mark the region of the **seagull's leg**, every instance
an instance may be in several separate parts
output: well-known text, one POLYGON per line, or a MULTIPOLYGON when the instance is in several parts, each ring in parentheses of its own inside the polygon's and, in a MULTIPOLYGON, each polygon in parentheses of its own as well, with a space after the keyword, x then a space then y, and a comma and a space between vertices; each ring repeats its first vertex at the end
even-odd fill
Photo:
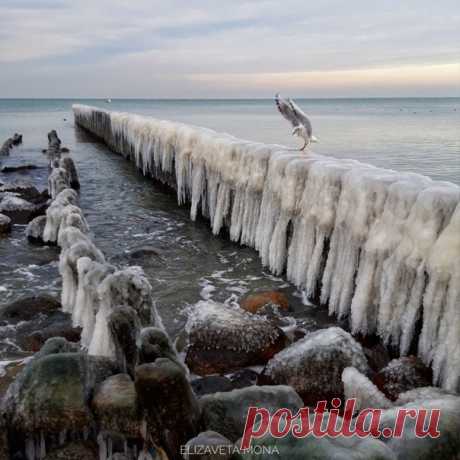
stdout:
POLYGON ((306 140, 304 140, 304 144, 302 148, 300 148, 300 151, 304 151, 308 144, 308 141, 306 140))

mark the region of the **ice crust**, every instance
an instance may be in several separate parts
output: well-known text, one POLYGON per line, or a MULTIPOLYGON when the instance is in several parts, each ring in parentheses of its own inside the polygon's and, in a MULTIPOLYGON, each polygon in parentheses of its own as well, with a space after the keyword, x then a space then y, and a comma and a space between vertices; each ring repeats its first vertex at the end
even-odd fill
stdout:
POLYGON ((434 382, 450 390, 460 390, 460 355, 454 352, 460 345, 460 188, 454 184, 434 181, 421 175, 382 169, 354 161, 289 151, 286 147, 246 141, 207 129, 125 113, 107 111, 76 104, 73 108, 76 123, 101 138, 114 150, 133 161, 144 174, 175 187, 179 204, 190 202, 190 219, 195 219, 199 213, 208 218, 214 235, 227 226, 231 240, 256 248, 264 264, 276 275, 286 271, 288 279, 304 291, 308 297, 328 306, 330 313, 349 320, 353 333, 378 333, 386 343, 399 347, 401 355, 407 354, 415 338, 419 341, 419 356, 434 369, 434 382), (423 320, 421 337, 415 337, 417 320, 423 320))

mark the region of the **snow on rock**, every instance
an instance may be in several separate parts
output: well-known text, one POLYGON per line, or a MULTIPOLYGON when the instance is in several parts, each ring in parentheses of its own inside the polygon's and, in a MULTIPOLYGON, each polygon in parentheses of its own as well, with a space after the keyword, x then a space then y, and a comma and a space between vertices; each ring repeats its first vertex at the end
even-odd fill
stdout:
POLYGON ((345 399, 356 399, 356 403, 355 407, 356 411, 368 408, 377 408, 384 409, 392 407, 393 403, 389 400, 386 397, 366 376, 353 367, 346 367, 342 374, 342 381, 344 385, 344 393, 345 399))
POLYGON ((342 373, 345 368, 352 366, 364 374, 370 371, 361 345, 353 339, 351 335, 339 327, 331 327, 331 328, 319 330, 309 334, 276 355, 268 362, 264 374, 270 381, 276 384, 290 385, 299 393, 307 405, 315 405, 318 400, 329 400, 335 397, 343 397, 344 390, 342 380, 342 373))
POLYGON ((414 356, 410 356, 392 360, 386 367, 382 369, 374 376, 373 380, 377 387, 392 401, 396 400, 400 394, 409 390, 419 387, 424 387, 429 386, 432 380, 432 374, 431 369, 427 368, 420 359, 414 356))
POLYGON ((0 234, 6 234, 10 232, 11 230, 11 220, 8 216, 1 214, 0 215, 0 234))
POLYGON ((200 375, 229 372, 247 366, 266 363, 272 356, 283 348, 286 340, 284 333, 267 319, 260 316, 251 314, 237 307, 233 307, 210 301, 200 301, 191 308, 186 327, 189 344, 187 348, 186 362, 191 371, 200 375))
POLYGON ((309 298, 328 305, 330 313, 349 319, 352 332, 366 334, 377 333, 386 343, 399 347, 401 354, 406 356, 415 340, 420 341, 419 354, 427 365, 433 365, 435 382, 452 389, 459 386, 460 364, 453 351, 460 346, 459 283, 459 214, 460 188, 454 184, 434 181, 416 174, 385 170, 351 160, 334 159, 311 153, 307 155, 289 151, 286 147, 246 141, 206 129, 163 120, 75 105, 73 109, 76 123, 104 140, 110 147, 135 163, 142 172, 175 188, 179 204, 189 202, 191 219, 195 219, 199 213, 208 218, 214 235, 224 226, 228 227, 231 239, 256 248, 259 252, 263 263, 275 273, 286 271, 288 279, 304 290, 309 298), (423 322, 422 336, 418 339, 415 325, 421 317, 423 322))

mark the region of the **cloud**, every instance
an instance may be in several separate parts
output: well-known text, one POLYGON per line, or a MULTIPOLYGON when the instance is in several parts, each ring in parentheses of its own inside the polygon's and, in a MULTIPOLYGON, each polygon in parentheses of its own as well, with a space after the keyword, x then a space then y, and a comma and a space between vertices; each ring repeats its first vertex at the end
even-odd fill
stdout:
MULTIPOLYGON (((378 4, 364 0, 327 0, 315 4, 297 0, 216 2, 211 0, 136 0, 78 0, 3 0, 0 6, 2 29, 0 33, 0 96, 64 96, 71 89, 80 95, 98 95, 101 80, 117 95, 142 97, 175 96, 202 96, 207 94, 215 96, 262 94, 271 82, 305 92, 309 86, 294 82, 298 75, 307 75, 310 88, 345 95, 356 87, 344 84, 342 72, 353 71, 357 76, 374 69, 396 69, 387 75, 388 81, 380 81, 377 91, 416 90, 401 79, 408 67, 425 68, 455 64, 460 57, 460 9, 456 0, 440 0, 435 4, 430 0, 403 2, 391 0, 378 4), (329 84, 319 86, 321 72, 329 84), (148 85, 149 79, 156 85, 148 85), (403 69, 398 77, 398 68, 403 69)), ((429 72, 413 81, 423 94, 460 92, 454 81, 435 77, 429 72)), ((458 76, 449 72, 449 79, 458 76)))

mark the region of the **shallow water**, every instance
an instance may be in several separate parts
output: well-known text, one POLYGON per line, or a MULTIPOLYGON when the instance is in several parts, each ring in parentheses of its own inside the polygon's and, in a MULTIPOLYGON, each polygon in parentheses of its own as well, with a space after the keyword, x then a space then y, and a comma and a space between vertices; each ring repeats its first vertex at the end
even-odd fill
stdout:
MULTIPOLYGON (((65 146, 70 148, 79 171, 81 183, 81 204, 99 248, 116 264, 139 264, 143 266, 154 288, 157 304, 167 328, 174 337, 183 328, 186 306, 204 298, 232 301, 255 289, 281 289, 289 296, 292 307, 290 315, 304 321, 309 328, 330 323, 325 311, 303 302, 300 293, 282 279, 273 277, 262 268, 256 252, 222 238, 213 237, 206 222, 190 222, 187 207, 178 208, 175 195, 166 193, 136 171, 133 165, 74 127, 71 105, 74 101, 54 101, 0 100, 0 142, 17 131, 24 135, 24 144, 15 150, 2 164, 33 163, 43 167, 26 174, 0 174, 0 182, 6 182, 18 178, 33 180, 39 188, 45 188, 47 175, 46 160, 40 151, 47 146, 46 132, 56 128, 65 146), (135 258, 129 256, 129 252, 146 246, 152 255, 135 258)), ((422 173, 438 179, 460 183, 460 99, 401 99, 393 100, 306 101, 301 102, 312 117, 315 133, 322 141, 314 149, 320 153, 343 157, 351 157, 385 167, 422 173)), ((272 101, 128 101, 124 100, 108 105, 101 101, 84 101, 89 104, 106 106, 112 110, 130 111, 209 127, 249 139, 295 145, 295 140, 289 136, 290 128, 273 107, 272 101)), ((42 292, 58 294, 60 287, 57 265, 58 250, 30 245, 24 238, 24 226, 15 226, 10 237, 0 239, 0 306, 24 295, 42 292)), ((0 327, 0 355, 7 356, 12 347, 0 327)))

